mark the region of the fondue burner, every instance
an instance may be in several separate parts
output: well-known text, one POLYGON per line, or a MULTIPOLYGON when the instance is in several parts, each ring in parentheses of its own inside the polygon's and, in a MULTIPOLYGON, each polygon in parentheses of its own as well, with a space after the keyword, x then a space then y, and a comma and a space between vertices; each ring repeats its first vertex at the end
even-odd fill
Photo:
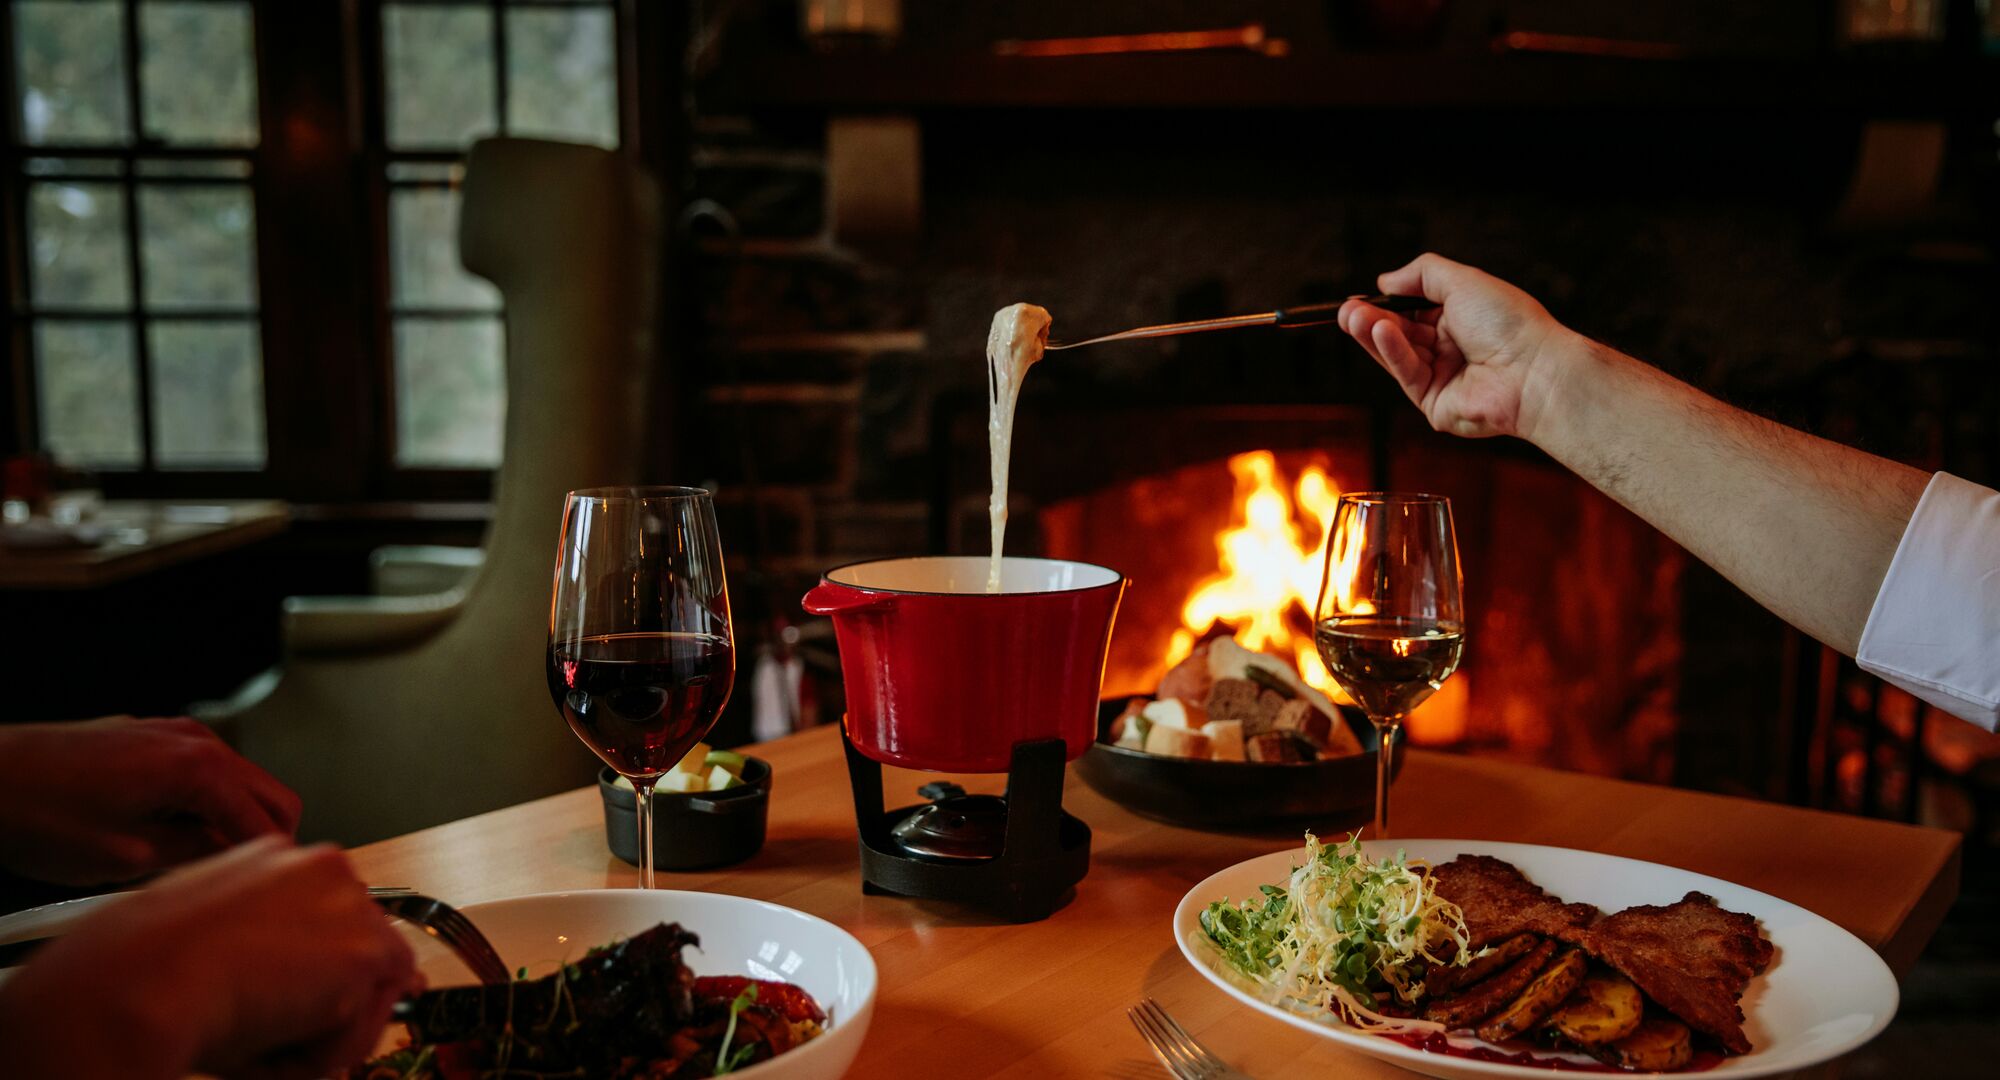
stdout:
POLYGON ((933 800, 930 806, 917 808, 889 831, 897 846, 909 854, 931 858, 973 860, 995 857, 1004 849, 1007 798, 1000 796, 966 794, 960 786, 947 782, 934 782, 918 788, 918 795, 933 800))
POLYGON ((860 753, 842 729, 859 831, 863 892, 957 901, 994 912, 1014 922, 1038 921, 1052 914, 1087 873, 1091 832, 1086 824, 1062 810, 1061 799, 1067 751, 1063 738, 1020 741, 1012 746, 1006 796, 967 794, 958 785, 940 781, 923 785, 917 793, 931 802, 885 811, 881 764, 860 753))

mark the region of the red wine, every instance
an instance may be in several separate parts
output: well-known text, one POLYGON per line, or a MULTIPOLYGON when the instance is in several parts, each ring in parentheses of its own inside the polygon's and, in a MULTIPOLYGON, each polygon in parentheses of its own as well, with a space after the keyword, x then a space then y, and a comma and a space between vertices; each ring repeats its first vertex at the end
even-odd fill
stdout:
POLYGON ((1428 699, 1457 668, 1463 650, 1463 633, 1458 623, 1368 615, 1364 616, 1339 616, 1321 621, 1315 631, 1315 643, 1334 680, 1345 689, 1372 719, 1385 721, 1403 716, 1428 699))
POLYGON ((552 697, 576 735, 615 771, 628 776, 655 777, 667 771, 710 730, 732 691, 734 671, 733 647, 727 639, 707 634, 658 632, 603 635, 550 645, 547 658, 547 676, 552 697))

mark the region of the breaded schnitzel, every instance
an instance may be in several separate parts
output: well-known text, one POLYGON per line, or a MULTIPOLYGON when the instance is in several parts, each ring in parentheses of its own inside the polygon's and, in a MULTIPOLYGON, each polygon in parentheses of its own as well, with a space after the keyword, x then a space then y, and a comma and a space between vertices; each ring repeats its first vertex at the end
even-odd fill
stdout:
POLYGON ((1448 1029, 1469 1028, 1506 1005, 1540 974, 1556 951, 1556 943, 1544 940, 1538 943, 1525 955, 1498 973, 1458 994, 1432 1002, 1425 1008, 1425 1019, 1444 1025, 1448 1029))
POLYGON ((1714 1037, 1733 1054, 1749 1052, 1739 998, 1747 983, 1770 963, 1775 949, 1761 934, 1755 917, 1722 909, 1707 895, 1691 891, 1681 900, 1669 906, 1643 905, 1621 910, 1589 926, 1566 930, 1559 934, 1632 979, 1653 1000, 1693 1028, 1714 1037))
POLYGON ((1432 964, 1427 967, 1425 982, 1426 993, 1434 997, 1441 997, 1461 986, 1473 985, 1487 978, 1531 951, 1541 940, 1534 934, 1521 934, 1493 945, 1486 954, 1474 957, 1464 967, 1452 963, 1432 964))
POLYGON ((1526 932, 1551 937, 1586 926, 1600 913, 1590 903, 1565 904, 1529 881, 1515 866, 1491 856, 1464 855, 1431 869, 1437 895, 1459 906, 1469 935, 1469 947, 1476 950, 1526 932))

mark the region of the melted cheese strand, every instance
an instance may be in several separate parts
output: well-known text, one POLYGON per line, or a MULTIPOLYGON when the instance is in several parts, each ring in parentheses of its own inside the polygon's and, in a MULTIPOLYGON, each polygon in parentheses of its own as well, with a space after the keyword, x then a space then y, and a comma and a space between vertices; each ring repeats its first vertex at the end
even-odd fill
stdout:
POLYGON ((1009 460, 1015 412, 1021 387, 1029 368, 1043 356, 1052 319, 1046 308, 1018 302, 995 313, 986 347, 990 386, 988 431, 992 489, 988 504, 991 548, 987 593, 1000 593, 1002 556, 1007 517, 1009 460))

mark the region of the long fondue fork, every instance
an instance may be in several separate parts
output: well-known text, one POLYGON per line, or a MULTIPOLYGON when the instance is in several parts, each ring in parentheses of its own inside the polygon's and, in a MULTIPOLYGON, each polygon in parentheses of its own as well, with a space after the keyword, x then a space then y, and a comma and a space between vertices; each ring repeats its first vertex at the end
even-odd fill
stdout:
MULTIPOLYGON (((1045 347, 1048 352, 1114 341, 1164 337, 1203 332, 1262 326, 1293 328, 1320 325, 1334 321, 1344 301, 1296 305, 1267 312, 1136 328, 1073 342, 1048 341, 1045 347)), ((1434 309, 1441 305, 1425 296, 1380 295, 1348 297, 1392 312, 1411 313, 1434 309)))

